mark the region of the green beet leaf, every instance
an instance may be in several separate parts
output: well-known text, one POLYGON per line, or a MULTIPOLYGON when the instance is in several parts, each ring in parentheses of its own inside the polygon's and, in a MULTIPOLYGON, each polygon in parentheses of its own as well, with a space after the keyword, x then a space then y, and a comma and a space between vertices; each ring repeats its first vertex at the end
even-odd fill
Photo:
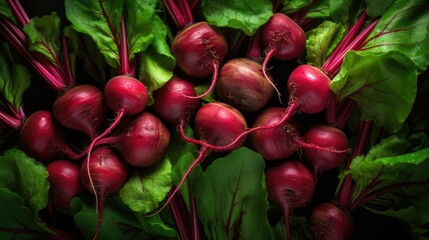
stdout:
POLYGON ((273 14, 273 6, 271 1, 267 0, 232 1, 226 0, 217 1, 207 0, 203 0, 202 3, 203 11, 204 15, 209 23, 221 27, 227 27, 241 30, 248 35, 252 35, 264 24, 268 21, 273 14))
POLYGON ((153 104, 152 92, 163 86, 172 77, 176 62, 175 58, 171 55, 170 47, 167 42, 170 32, 168 28, 159 16, 155 14, 152 18, 151 23, 154 38, 146 50, 140 57, 139 74, 139 78, 145 85, 150 95, 150 104, 153 104))
MULTIPOLYGON (((311 235, 310 228, 307 218, 303 216, 291 215, 289 221, 291 234, 290 239, 293 240, 311 240, 313 239, 311 235)), ((284 218, 282 216, 279 220, 279 222, 275 225, 274 230, 274 234, 275 238, 273 239, 287 239, 287 234, 285 226, 284 218)))
POLYGON ((358 16, 356 15, 360 14, 360 10, 362 9, 363 5, 363 1, 361 0, 329 0, 330 18, 335 22, 340 23, 344 26, 350 26, 354 23, 358 16))
POLYGON ((24 202, 33 213, 35 217, 40 211, 46 207, 48 200, 49 184, 47 180, 48 174, 45 167, 40 163, 29 157, 23 152, 16 147, 5 152, 3 156, 0 156, 0 188, 7 188, 16 193, 23 198, 24 202))
POLYGON ((142 168, 134 169, 131 177, 119 192, 119 196, 123 203, 127 205, 132 211, 145 214, 150 212, 157 208, 160 202, 165 198, 171 187, 171 164, 168 158, 166 158, 157 165, 147 168, 142 168))
POLYGON ((2 15, 13 22, 16 23, 16 21, 15 17, 8 4, 6 0, 0 0, 0 15, 2 15))
MULTIPOLYGON (((174 230, 165 225, 159 217, 155 217, 146 219, 139 218, 136 213, 134 213, 122 205, 117 203, 113 197, 106 199, 103 216, 103 221, 99 235, 99 239, 107 239, 116 240, 125 239, 129 240, 138 239, 169 239, 166 237, 174 237, 175 233, 174 230), (163 225, 164 233, 157 228, 157 238, 145 229, 149 225, 163 225), (140 221, 148 221, 144 227, 140 221)), ((71 202, 71 210, 74 216, 74 221, 85 239, 92 239, 97 225, 97 215, 92 198, 74 198, 71 202)))
POLYGON ((281 11, 287 14, 293 13, 309 5, 312 1, 310 0, 281 0, 283 7, 281 11))
POLYGON ((60 38, 60 26, 61 22, 60 19, 54 11, 51 15, 47 15, 40 17, 36 17, 32 18, 28 24, 23 27, 23 32, 27 35, 29 43, 29 49, 33 51, 38 52, 42 54, 46 57, 53 63, 58 65, 58 60, 60 55, 60 51, 61 45, 59 38, 60 38))
POLYGON ((309 64, 317 67, 321 67, 328 57, 343 38, 345 34, 345 28, 340 24, 332 22, 327 20, 322 23, 317 27, 308 31, 307 33, 306 48, 306 56, 307 64, 309 64))
POLYGON ((423 0, 400 0, 395 2, 383 15, 372 32, 368 37, 362 49, 367 52, 378 53, 378 54, 385 53, 389 51, 398 51, 404 54, 413 60, 419 73, 425 70, 429 65, 429 11, 425 11, 422 9, 427 9, 427 1, 423 0))
POLYGON ((395 1, 396 0, 365 0, 366 9, 365 10, 368 15, 372 17, 377 17, 382 15, 395 1))
POLYGON ((156 24, 153 24, 153 20, 152 17, 155 13, 158 0, 138 0, 140 1, 132 0, 126 0, 126 27, 128 43, 129 55, 129 59, 133 59, 135 54, 142 52, 148 47, 151 42, 154 35, 153 28, 156 28, 156 24))
POLYGON ((383 54, 378 54, 363 52, 354 52, 352 51, 347 53, 340 71, 331 83, 331 88, 336 95, 338 102, 348 97, 352 99, 359 105, 361 113, 361 119, 366 120, 374 120, 377 126, 383 127, 389 131, 394 132, 399 130, 410 112, 416 96, 416 90, 417 74, 413 62, 406 56, 399 52, 394 51, 383 54))
POLYGON ((412 233, 417 240, 429 233, 426 227, 429 222, 429 207, 427 203, 429 196, 428 185, 429 187, 429 178, 427 173, 429 170, 429 148, 413 151, 407 149, 410 145, 407 139, 400 136, 392 136, 373 146, 368 156, 360 156, 354 159, 350 167, 350 171, 357 187, 353 195, 354 199, 353 205, 356 207, 362 206, 375 213, 392 217, 397 218, 410 228, 412 233))
POLYGON ((22 107, 23 96, 25 92, 30 86, 31 76, 30 71, 26 67, 15 62, 10 53, 8 46, 2 43, 0 46, 0 112, 4 111, 6 114, 11 107, 15 112, 18 112, 20 107, 22 107))
MULTIPOLYGON (((184 142, 178 132, 174 131, 172 134, 172 140, 168 151, 168 155, 171 161, 173 166, 172 171, 172 180, 174 185, 177 186, 183 177, 184 174, 194 160, 196 156, 198 149, 196 145, 184 142)), ((188 181, 191 185, 195 182, 197 178, 202 172, 201 166, 196 166, 193 170, 189 175, 186 181, 188 181)), ((185 182, 180 189, 180 193, 187 204, 189 204, 189 185, 185 182)), ((186 136, 190 137, 194 137, 194 133, 191 127, 185 129, 186 136)))
POLYGON ((122 16, 124 1, 122 0, 107 0, 103 1, 93 0, 67 0, 63 3, 65 4, 65 12, 68 19, 76 30, 91 37, 110 66, 115 67, 119 66, 119 51, 117 46, 119 34, 119 28, 122 16))
POLYGON ((198 213, 205 228, 205 232, 209 239, 273 239, 271 227, 268 222, 267 217, 267 213, 268 205, 264 173, 265 163, 261 156, 255 152, 243 147, 232 152, 223 158, 215 159, 198 178, 195 184, 193 191, 196 203, 198 213))
POLYGON ((44 238, 48 240, 50 236, 55 239, 55 233, 50 230, 34 213, 34 212, 28 205, 21 196, 7 188, 0 187, 0 211, 3 215, 0 219, 0 239, 10 239, 27 240, 44 238))

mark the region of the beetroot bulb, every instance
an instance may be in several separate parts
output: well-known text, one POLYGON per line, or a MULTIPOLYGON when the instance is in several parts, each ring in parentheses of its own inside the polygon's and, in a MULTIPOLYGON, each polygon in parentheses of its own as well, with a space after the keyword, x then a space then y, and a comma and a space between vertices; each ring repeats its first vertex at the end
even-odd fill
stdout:
POLYGON ((228 61, 223 65, 219 73, 219 78, 216 85, 216 95, 220 100, 233 106, 244 112, 253 113, 262 109, 271 99, 274 89, 270 83, 274 80, 268 75, 270 82, 267 82, 262 72, 262 64, 247 58, 236 58, 228 61))
POLYGON ((312 200, 315 188, 315 180, 309 169, 299 160, 284 160, 275 166, 267 168, 265 175, 266 175, 266 184, 269 200, 279 207, 280 207, 283 213, 287 235, 287 239, 290 239, 290 235, 289 220, 292 210, 298 208, 307 206, 312 200))
POLYGON ((313 166, 314 174, 316 175, 321 173, 326 170, 332 169, 338 167, 345 160, 348 155, 349 145, 348 139, 344 132, 338 128, 322 124, 315 124, 307 128, 307 129, 303 135, 304 141, 311 145, 314 145, 323 148, 327 148, 327 150, 312 148, 302 148, 303 157, 313 166))
POLYGON ((76 160, 80 159, 82 156, 74 152, 68 145, 65 138, 63 130, 60 124, 57 122, 49 111, 40 110, 33 113, 25 120, 20 128, 19 139, 19 146, 27 155, 34 158, 40 162, 45 163, 56 158, 63 157, 76 160))
POLYGON ((50 184, 50 194, 51 200, 55 206, 62 208, 69 208, 70 201, 75 197, 84 192, 84 188, 81 182, 80 177, 80 167, 77 163, 66 160, 54 160, 46 166, 47 171, 49 175, 48 177, 48 181, 50 184))
POLYGON ((83 132, 92 139, 97 135, 99 129, 106 119, 108 110, 104 99, 103 92, 98 87, 87 84, 77 85, 71 88, 67 89, 57 97, 53 104, 53 114, 58 121, 64 126, 70 129, 83 132))
POLYGON ((164 121, 170 124, 178 124, 181 119, 188 117, 194 116, 196 112, 201 106, 201 99, 193 99, 184 96, 195 96, 195 84, 188 80, 177 76, 173 76, 164 86, 157 90, 153 92, 154 103, 152 107, 157 116, 158 116, 164 121))
POLYGON ((97 227, 93 239, 97 239, 102 223, 105 198, 108 196, 119 191, 127 181, 129 174, 128 166, 123 162, 119 154, 118 154, 109 148, 105 147, 100 147, 102 148, 95 149, 90 159, 85 159, 81 166, 80 171, 81 180, 85 188, 93 193, 96 197, 96 202, 98 218, 97 227), (89 166, 87 163, 89 160, 89 166))
POLYGON ((222 102, 212 102, 204 105, 197 111, 194 121, 194 129, 196 136, 200 139, 195 139, 187 137, 184 129, 186 120, 182 119, 179 125, 179 131, 184 141, 191 143, 202 145, 197 156, 185 172, 181 180, 160 209, 149 215, 152 216, 163 210, 170 202, 180 189, 193 169, 204 160, 210 151, 220 152, 234 150, 241 146, 246 139, 237 137, 247 130, 247 123, 242 113, 234 107, 222 102), (232 142, 235 141, 234 144, 226 148, 223 146, 232 142), (208 142, 208 146, 204 144, 208 142))
POLYGON ((354 223, 351 215, 349 211, 341 208, 337 205, 329 202, 325 202, 320 204, 313 209, 311 214, 310 219, 311 232, 314 240, 329 240, 333 239, 340 240, 348 240, 352 238, 353 231, 354 227, 354 223))
POLYGON ((135 167, 147 167, 156 164, 164 158, 170 143, 171 136, 169 130, 157 116, 149 112, 143 112, 135 116, 130 116, 121 123, 113 134, 100 140, 96 146, 108 144, 116 148, 121 154, 125 162, 135 167))
POLYGON ((304 31, 301 27, 285 14, 277 12, 273 14, 269 21, 262 27, 261 41, 265 52, 265 58, 263 62, 263 74, 268 81, 269 78, 266 69, 268 63, 271 58, 275 58, 281 60, 288 60, 295 59, 305 51, 306 43, 306 36, 304 31))

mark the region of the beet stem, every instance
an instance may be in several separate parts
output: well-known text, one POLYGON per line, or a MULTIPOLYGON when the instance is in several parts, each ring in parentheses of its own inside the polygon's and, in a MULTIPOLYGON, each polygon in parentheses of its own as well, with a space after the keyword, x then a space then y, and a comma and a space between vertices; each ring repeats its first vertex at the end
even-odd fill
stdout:
POLYGON ((181 180, 178 184, 174 190, 168 197, 166 201, 163 205, 163 206, 153 213, 145 216, 149 217, 152 217, 161 212, 165 207, 169 205, 173 198, 179 191, 182 185, 184 184, 192 170, 205 159, 209 152, 209 149, 206 147, 202 147, 199 152, 198 156, 195 158, 193 162, 185 172, 181 180))
POLYGON ((126 75, 130 74, 130 68, 129 61, 128 50, 126 34, 126 30, 124 17, 122 17, 120 33, 120 46, 119 50, 120 60, 120 71, 121 75, 126 75))
POLYGON ((19 130, 22 124, 23 120, 18 119, 11 116, 1 111, 0 112, 0 121, 2 121, 8 125, 9 126, 16 130, 19 130))
POLYGON ((23 26, 27 25, 29 22, 30 21, 26 12, 18 0, 7 0, 8 4, 9 4, 10 8, 14 14, 19 23, 23 26))
POLYGON ((191 99, 200 99, 206 96, 211 93, 214 89, 216 85, 218 76, 218 72, 219 64, 217 61, 214 60, 212 61, 213 73, 210 86, 209 87, 205 92, 200 95, 196 96, 192 96, 186 95, 182 93, 178 93, 184 97, 191 99))

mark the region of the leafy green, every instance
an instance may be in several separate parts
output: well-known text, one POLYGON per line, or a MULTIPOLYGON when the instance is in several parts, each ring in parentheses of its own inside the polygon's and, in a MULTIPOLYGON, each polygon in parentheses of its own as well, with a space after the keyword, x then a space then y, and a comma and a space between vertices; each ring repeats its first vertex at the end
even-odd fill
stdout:
POLYGON ((16 20, 13 13, 8 5, 6 0, 0 0, 0 15, 2 15, 6 17, 8 19, 15 23, 16 23, 16 20))
MULTIPOLYGON (((291 215, 289 221, 291 233, 291 240, 309 240, 313 239, 309 230, 310 230, 309 225, 307 218, 303 216, 291 215)), ((287 239, 287 235, 285 225, 284 219, 285 218, 281 217, 278 223, 275 225, 274 229, 275 239, 287 239)))
POLYGON ((119 196, 123 203, 129 206, 132 211, 145 214, 150 212, 157 208, 159 204, 166 196, 171 187, 171 164, 168 158, 166 158, 157 165, 147 168, 135 168, 132 175, 125 185, 121 189, 119 192, 119 196))
POLYGON ((329 0, 330 11, 330 15, 331 19, 335 22, 340 23, 347 28, 351 26, 355 21, 363 6, 363 1, 361 0, 329 0))
POLYGON ((226 0, 215 1, 211 0, 203 0, 202 2, 203 12, 205 17, 210 24, 221 27, 227 27, 237 29, 241 29, 246 35, 253 35, 257 30, 261 26, 267 22, 273 14, 273 6, 271 1, 267 0, 230 1, 226 0))
POLYGON ((133 59, 135 54, 142 52, 146 49, 151 42, 155 34, 155 37, 157 33, 153 34, 153 21, 154 21, 152 17, 155 13, 158 0, 142 0, 138 1, 134 0, 126 0, 126 27, 128 42, 129 55, 129 59, 133 59))
POLYGON ((321 67, 328 57, 343 38, 345 34, 345 28, 341 24, 335 23, 331 21, 326 20, 317 27, 312 29, 307 32, 306 49, 306 56, 307 64, 313 65, 317 67, 321 67))
POLYGON ((281 0, 283 7, 281 11, 287 14, 293 13, 307 6, 312 1, 310 0, 281 0))
POLYGON ((423 230, 425 225, 429 224, 429 208, 427 204, 427 200, 429 196, 429 192, 427 188, 429 184, 429 179, 427 172, 429 169, 429 148, 418 150, 413 152, 409 152, 410 142, 403 136, 394 135, 385 139, 378 144, 372 147, 368 155, 355 158, 352 162, 350 168, 350 172, 356 184, 356 188, 353 195, 356 205, 360 206, 364 203, 364 207, 373 212, 379 214, 394 217, 399 219, 410 228, 415 230, 412 234, 421 235, 415 239, 422 239, 423 234, 427 235, 428 230, 423 230))
POLYGON ((196 182, 193 191, 196 203, 198 213, 204 226, 205 232, 209 239, 273 239, 272 232, 267 219, 267 211, 268 205, 264 171, 265 165, 264 161, 260 155, 244 147, 233 151, 225 157, 214 160, 198 178, 196 182))
POLYGON ((377 125, 385 128, 389 131, 394 132, 399 130, 410 112, 416 96, 416 84, 417 74, 413 63, 408 57, 397 51, 393 51, 383 54, 377 54, 365 52, 356 52, 350 51, 346 55, 340 71, 331 83, 331 88, 336 95, 336 98, 340 101, 348 97, 354 100, 359 106, 362 113, 361 119, 366 120, 374 120, 377 125))
POLYGON ((367 39, 362 50, 368 52, 381 54, 390 51, 398 51, 404 54, 413 60, 419 73, 425 70, 429 65, 429 11, 423 11, 423 9, 427 9, 427 2, 424 0, 398 0, 385 12, 367 39))
MULTIPOLYGON (((163 223, 161 219, 157 216, 150 218, 139 217, 122 206, 117 204, 112 198, 108 198, 105 203, 102 226, 99 235, 99 239, 125 239, 129 240, 134 239, 164 239, 175 236, 175 232, 163 223), (160 231, 160 228, 157 228, 157 236, 154 235, 146 229, 150 225, 154 226, 158 225, 163 226, 164 231, 160 231)), ((92 239, 97 225, 97 217, 96 210, 92 203, 90 198, 74 198, 71 202, 71 210, 73 214, 76 225, 78 227, 85 239, 92 239)))
POLYGON ((0 188, 7 188, 16 193, 23 198, 25 204, 27 204, 34 214, 37 215, 39 211, 46 207, 48 200, 49 183, 47 181, 48 174, 44 166, 40 163, 29 157, 23 152, 16 147, 5 152, 3 156, 0 156, 0 188))
POLYGON ((0 228, 14 229, 17 232, 13 233, 0 231, 0 239, 7 239, 14 236, 14 239, 32 239, 36 236, 45 234, 48 235, 54 233, 42 221, 39 215, 40 211, 47 206, 48 200, 49 184, 47 180, 48 173, 42 164, 27 156, 20 150, 14 148, 5 152, 3 156, 0 156, 0 210, 2 213, 2 217, 0 220, 0 228))
POLYGON ((45 15, 41 17, 36 17, 32 18, 28 24, 23 27, 23 31, 27 36, 30 44, 29 49, 40 53, 47 57, 53 64, 58 64, 58 58, 60 54, 60 48, 61 44, 59 39, 60 35, 60 28, 61 20, 54 11, 51 15, 45 15))
POLYGON ((122 16, 124 1, 122 0, 106 0, 102 1, 94 0, 65 0, 64 3, 67 17, 77 31, 86 34, 91 37, 98 47, 99 50, 106 59, 110 66, 115 67, 119 66, 119 51, 117 46, 119 34, 118 30, 119 28, 122 16))
POLYGON ((139 78, 145 85, 151 97, 150 105, 153 103, 152 92, 163 86, 173 75, 173 71, 176 64, 176 60, 172 55, 167 40, 170 33, 168 28, 158 15, 153 15, 151 25, 153 29, 153 33, 154 37, 151 44, 140 57, 139 78))
POLYGON ((76 76, 76 60, 79 54, 80 49, 79 44, 79 34, 75 31, 71 25, 68 26, 63 29, 64 36, 68 37, 67 38, 67 53, 69 60, 70 66, 73 76, 76 76))
POLYGON ((396 0, 365 0, 365 4, 366 6, 365 10, 368 15, 372 17, 377 17, 382 15, 395 1, 396 0))
POLYGON ((0 48, 0 111, 5 111, 11 107, 15 112, 18 112, 19 108, 22 107, 24 92, 29 88, 31 79, 31 74, 29 70, 24 66, 15 62, 10 53, 7 45, 1 43, 0 48))

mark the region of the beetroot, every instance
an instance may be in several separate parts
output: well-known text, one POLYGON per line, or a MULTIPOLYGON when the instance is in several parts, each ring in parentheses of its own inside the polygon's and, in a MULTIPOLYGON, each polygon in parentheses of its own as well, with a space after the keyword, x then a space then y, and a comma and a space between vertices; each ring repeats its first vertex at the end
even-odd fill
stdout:
MULTIPOLYGON (((295 140, 299 137, 299 130, 297 124, 293 123, 293 124, 288 121, 282 125, 275 128, 273 128, 255 131, 252 134, 252 142, 255 149, 265 160, 277 160, 286 158, 298 151, 299 145, 295 140)), ((268 126, 277 122, 281 119, 284 113, 284 108, 276 107, 269 107, 259 114, 255 120, 253 127, 268 126)))
POLYGON ((351 216, 349 211, 341 208, 333 203, 326 202, 320 204, 313 209, 310 218, 310 223, 313 239, 318 240, 331 240, 329 239, 346 240, 351 239, 352 237, 354 226, 353 220, 351 216))
POLYGON ((233 106, 239 109, 240 111, 252 113, 261 110, 270 100, 274 90, 271 85, 273 80, 269 75, 269 82, 267 82, 262 73, 262 65, 259 63, 247 58, 238 58, 230 60, 223 65, 219 73, 219 78, 216 87, 216 92, 217 96, 220 100, 233 106))
POLYGON ((322 172, 322 171, 332 169, 337 167, 345 160, 348 155, 348 151, 349 147, 348 139, 344 132, 337 128, 326 125, 320 124, 315 124, 307 129, 303 135, 304 141, 311 145, 313 145, 324 148, 328 148, 326 150, 311 148, 303 148, 302 151, 304 158, 313 166, 315 175, 322 172), (338 151, 331 151, 336 150, 338 151))
POLYGON ((46 168, 49 174, 48 179, 50 186, 50 196, 55 206, 62 208, 69 208, 69 204, 72 199, 80 194, 84 192, 84 188, 81 182, 80 177, 80 167, 77 163, 71 162, 67 160, 55 160, 47 165, 46 168))
POLYGON ((71 129, 83 132, 92 139, 95 137, 100 127, 106 119, 107 115, 107 108, 102 91, 98 88, 92 85, 85 84, 83 85, 78 85, 68 89, 55 100, 53 106, 53 114, 58 121, 64 126, 71 129))
POLYGON ((157 115, 163 120, 168 123, 173 124, 177 124, 182 119, 194 115, 197 110, 201 107, 201 99, 192 99, 185 96, 195 96, 195 84, 192 82, 183 78, 176 76, 174 76, 162 87, 154 92, 153 96, 154 100, 153 109, 157 115))
POLYGON ((36 159, 36 160, 44 163, 55 158, 61 157, 65 157, 73 159, 80 159, 81 156, 75 153, 67 144, 63 130, 59 124, 55 120, 49 111, 40 110, 33 113, 26 119, 21 127, 19 137, 19 144, 21 148, 27 155, 36 159))
POLYGON ((282 209, 288 238, 290 240, 289 218, 292 210, 296 208, 305 207, 312 201, 315 188, 315 180, 307 167, 303 163, 298 160, 286 160, 279 164, 266 170, 266 183, 269 200, 282 209))
POLYGON ((201 98, 212 92, 216 84, 219 67, 223 61, 227 53, 228 47, 227 42, 223 34, 216 28, 211 26, 206 22, 199 22, 184 28, 176 34, 171 45, 171 51, 176 60, 177 64, 182 71, 191 76, 199 78, 205 78, 212 75, 211 85, 206 92, 194 98, 201 98))
POLYGON ((104 147, 94 150, 90 159, 85 159, 81 166, 80 171, 81 180, 86 189, 95 194, 98 217, 98 222, 94 237, 96 240, 102 223, 103 213, 105 198, 111 194, 119 191, 128 179, 128 169, 121 159, 119 155, 109 148, 104 147))
POLYGON ((133 166, 140 167, 146 167, 155 164, 164 158, 169 145, 171 136, 168 129, 157 116, 149 112, 142 112, 141 114, 127 118, 118 128, 116 132, 110 136, 98 141, 97 146, 103 144, 108 144, 116 147, 119 151, 127 163, 133 166))

